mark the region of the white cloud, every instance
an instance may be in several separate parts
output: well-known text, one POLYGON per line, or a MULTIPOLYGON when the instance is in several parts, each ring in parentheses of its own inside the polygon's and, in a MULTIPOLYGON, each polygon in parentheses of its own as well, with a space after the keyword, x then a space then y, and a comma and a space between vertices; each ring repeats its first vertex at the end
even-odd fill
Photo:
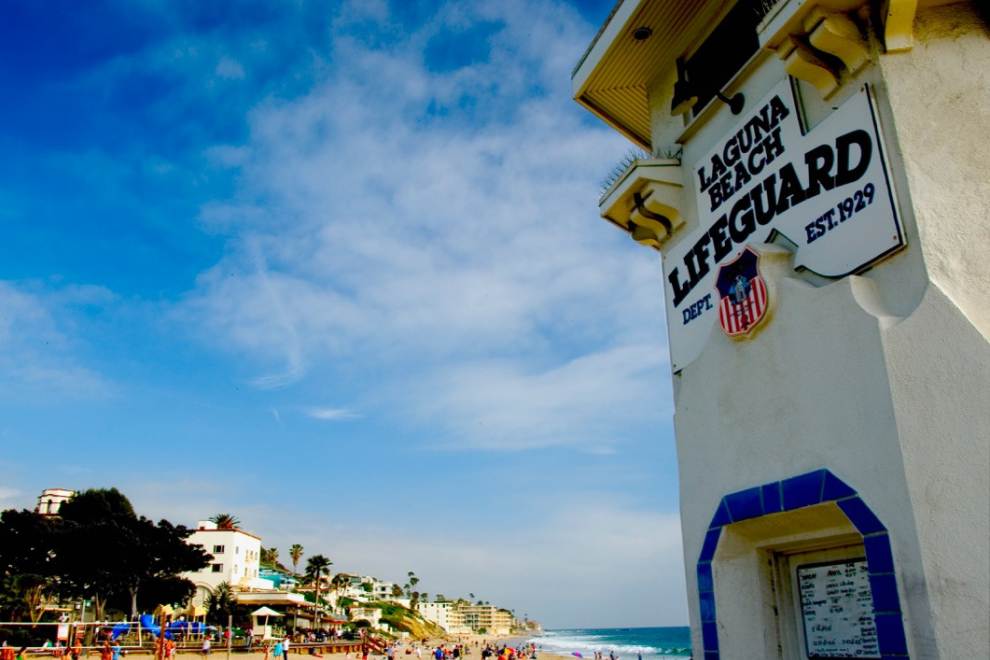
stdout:
POLYGON ((112 386, 104 377, 80 363, 75 353, 77 349, 67 308, 74 306, 102 304, 112 299, 112 294, 100 287, 86 286, 70 286, 48 290, 0 281, 0 391, 10 400, 41 395, 49 398, 53 395, 91 398, 108 396, 112 391, 112 386))
POLYGON ((654 347, 646 344, 623 346, 585 355, 545 370, 527 371, 519 362, 493 361, 460 365, 439 373, 429 386, 417 390, 414 406, 430 424, 448 430, 448 442, 459 447, 511 450, 561 445, 577 445, 595 453, 607 453, 619 430, 662 420, 670 412, 666 402, 667 380, 663 374, 664 355, 654 347))
POLYGON ((274 512, 253 511, 254 530, 285 551, 291 543, 301 543, 309 553, 322 552, 330 554, 335 570, 361 572, 400 582, 411 569, 421 578, 420 590, 453 598, 470 594, 543 620, 548 626, 592 627, 659 625, 683 625, 687 617, 679 519, 676 514, 662 514, 640 510, 618 503, 577 495, 563 509, 550 510, 534 523, 490 527, 485 534, 483 520, 465 532, 456 525, 434 520, 418 525, 406 523, 396 526, 358 522, 336 523, 313 519, 304 525, 274 512))
POLYGON ((245 78, 245 71, 241 63, 235 59, 227 56, 223 56, 218 61, 215 70, 215 75, 222 79, 239 80, 245 78))
MULTIPOLYGON (((334 35, 333 67, 300 99, 264 103, 251 114, 251 138, 246 145, 216 147, 209 152, 239 166, 241 187, 236 197, 204 206, 203 224, 232 236, 226 258, 201 276, 179 313, 206 338, 247 357, 260 373, 249 380, 260 389, 281 388, 351 363, 381 374, 377 396, 391 396, 385 407, 440 426, 447 436, 442 442, 489 449, 573 445, 603 453, 628 430, 666 413, 657 393, 667 392, 665 357, 660 350, 663 323, 656 258, 596 218, 597 181, 627 145, 605 127, 590 127, 568 99, 568 71, 592 32, 574 12, 551 3, 451 4, 419 32, 391 41, 388 50, 372 50, 344 33, 334 35), (421 56, 430 41, 484 20, 495 26, 487 58, 440 72, 429 70, 421 56)), ((354 9, 342 13, 349 20, 364 20, 354 9)))
POLYGON ((322 421, 343 421, 358 418, 359 416, 356 412, 343 408, 320 407, 306 409, 305 414, 314 419, 322 421))

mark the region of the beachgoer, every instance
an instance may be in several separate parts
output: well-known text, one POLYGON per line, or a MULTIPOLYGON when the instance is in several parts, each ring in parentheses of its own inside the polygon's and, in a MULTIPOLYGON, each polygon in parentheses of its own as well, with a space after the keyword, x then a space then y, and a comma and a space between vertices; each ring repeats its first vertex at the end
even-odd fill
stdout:
POLYGON ((204 636, 202 643, 201 650, 202 655, 207 656, 209 655, 211 647, 211 639, 208 634, 204 636))
POLYGON ((290 647, 290 638, 287 634, 283 641, 282 649, 283 655, 283 660, 288 660, 288 658, 290 647))
POLYGON ((109 639, 105 639, 100 653, 101 660, 111 660, 112 656, 112 652, 109 639))

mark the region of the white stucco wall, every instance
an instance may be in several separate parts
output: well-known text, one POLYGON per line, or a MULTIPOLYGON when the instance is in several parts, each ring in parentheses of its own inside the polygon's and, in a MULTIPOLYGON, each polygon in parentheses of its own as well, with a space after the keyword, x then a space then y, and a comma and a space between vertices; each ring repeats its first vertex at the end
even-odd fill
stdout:
MULTIPOLYGON (((182 574, 199 587, 204 587, 211 591, 221 583, 226 582, 233 588, 274 589, 274 583, 259 577, 261 540, 254 536, 237 530, 201 529, 196 530, 186 541, 191 544, 201 545, 212 557, 208 566, 203 570, 182 574), (213 572, 212 564, 222 564, 222 571, 213 572), (213 553, 215 546, 223 546, 223 553, 213 553)), ((196 598, 197 602, 205 597, 205 590, 199 588, 196 598)))
MULTIPOLYGON (((674 378, 684 544, 694 649, 701 650, 695 567, 708 523, 721 497, 730 492, 826 467, 856 489, 890 531, 910 651, 915 658, 987 657, 990 604, 990 529, 990 342, 990 192, 986 148, 990 140, 990 44, 986 26, 966 4, 922 10, 916 21, 914 50, 883 55, 878 41, 872 43, 875 61, 857 76, 873 85, 908 247, 865 274, 830 283, 794 272, 786 262, 769 263, 763 273, 775 288, 775 315, 752 341, 734 342, 715 329, 699 359, 674 378)), ((735 573, 729 588, 720 584, 715 560, 720 632, 732 635, 721 658, 765 658, 773 640, 731 633, 767 623, 753 606, 762 584, 758 572, 735 573)), ((683 163, 692 163, 724 134, 734 120, 726 111, 696 133, 684 147, 683 163)), ((669 114, 669 90, 658 83, 652 97, 655 149, 675 135, 669 114)), ((748 99, 758 99, 783 76, 782 63, 771 57, 742 84, 748 99)), ((822 117, 857 85, 850 83, 826 103, 802 85, 810 121, 822 117)), ((692 195, 686 195, 686 217, 697 218, 692 195)))

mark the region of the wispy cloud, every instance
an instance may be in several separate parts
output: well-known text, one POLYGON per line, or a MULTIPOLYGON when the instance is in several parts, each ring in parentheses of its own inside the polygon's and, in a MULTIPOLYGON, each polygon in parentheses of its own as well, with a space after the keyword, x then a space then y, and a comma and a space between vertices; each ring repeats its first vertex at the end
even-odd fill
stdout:
POLYGON ((343 408, 321 407, 314 407, 305 410, 305 414, 309 417, 317 420, 326 421, 341 421, 355 419, 361 416, 359 414, 351 410, 343 408))
POLYGON ((300 542, 306 548, 333 548, 332 559, 340 571, 362 571, 389 579, 399 579, 412 568, 422 580, 419 589, 449 597, 467 596, 469 592, 487 600, 542 618, 544 625, 576 627, 683 625, 686 606, 679 516, 641 510, 627 504, 577 494, 570 499, 566 508, 547 508, 536 522, 517 523, 509 529, 494 528, 490 538, 471 529, 465 536, 454 526, 441 532, 443 542, 437 543, 437 528, 432 525, 405 525, 401 527, 358 521, 301 525, 274 512, 254 511, 254 530, 269 538, 278 538, 287 551, 288 543, 300 542), (400 547, 402 565, 396 564, 396 550, 400 547))
POLYGON ((233 237, 226 258, 202 276, 180 310, 213 341, 248 355, 263 372, 250 383, 262 389, 284 388, 306 377, 319 364, 321 373, 358 362, 380 375, 373 396, 392 395, 388 409, 410 411, 413 418, 438 421, 449 442, 493 450, 573 445, 604 451, 631 429, 663 413, 662 407, 642 404, 647 392, 665 391, 664 355, 649 346, 661 344, 663 322, 654 259, 595 218, 595 182, 626 146, 607 129, 590 128, 566 98, 569 67, 591 29, 574 14, 552 3, 467 3, 441 9, 425 27, 393 42, 388 50, 369 47, 338 25, 331 58, 348 66, 329 67, 305 96, 261 105, 251 115, 251 139, 244 145, 212 148, 211 154, 235 153, 241 187, 236 197, 204 206, 203 220, 233 237), (478 23, 490 26, 486 52, 467 65, 439 69, 422 56, 431 43, 478 23))
POLYGON ((86 398, 102 398, 113 393, 113 386, 105 377, 82 363, 77 354, 77 338, 71 333, 72 323, 69 308, 78 305, 100 304, 112 300, 112 295, 101 287, 83 286, 49 287, 0 281, 0 390, 9 400, 52 395, 86 398))

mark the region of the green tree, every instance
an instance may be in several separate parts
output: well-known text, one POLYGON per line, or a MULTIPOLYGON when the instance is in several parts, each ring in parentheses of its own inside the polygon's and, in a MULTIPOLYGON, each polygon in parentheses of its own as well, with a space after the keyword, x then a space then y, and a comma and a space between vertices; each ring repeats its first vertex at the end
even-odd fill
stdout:
POLYGON ((141 591, 146 588, 154 599, 169 597, 169 601, 146 601, 149 609, 162 602, 182 604, 193 594, 194 584, 178 576, 181 572, 198 570, 208 565, 209 556, 200 546, 187 544, 187 539, 192 531, 162 519, 156 524, 144 517, 137 516, 127 498, 114 488, 89 490, 79 493, 61 506, 59 513, 61 524, 56 545, 58 573, 58 589, 63 596, 93 599, 96 618, 101 618, 108 599, 129 599, 131 615, 137 616, 141 591))
POLYGON ((274 567, 277 567, 279 552, 277 548, 266 548, 262 547, 260 554, 260 563, 274 567))
POLYGON ((207 618, 212 622, 222 625, 227 625, 228 617, 233 615, 236 604, 234 596, 229 584, 226 582, 221 582, 208 596, 206 600, 207 618))
POLYGON ((398 585, 393 585, 391 591, 391 595, 396 598, 403 596, 403 588, 398 585))
POLYGON ((28 619, 35 623, 40 619, 47 601, 56 591, 58 574, 56 548, 60 519, 40 516, 29 510, 6 510, 0 516, 0 612, 5 620, 28 619))
POLYGON ((217 513, 209 519, 216 524, 218 528, 227 530, 236 529, 240 526, 241 522, 235 515, 228 513, 217 513))
POLYGON ((315 586, 315 601, 317 606, 316 613, 316 626, 319 627, 320 605, 321 607, 320 594, 323 575, 329 572, 332 561, 322 554, 310 556, 307 562, 305 574, 307 579, 312 581, 315 586))
POLYGON ((293 569, 293 574, 298 574, 298 564, 304 553, 304 547, 297 543, 291 546, 289 550, 289 554, 292 561, 293 569))

